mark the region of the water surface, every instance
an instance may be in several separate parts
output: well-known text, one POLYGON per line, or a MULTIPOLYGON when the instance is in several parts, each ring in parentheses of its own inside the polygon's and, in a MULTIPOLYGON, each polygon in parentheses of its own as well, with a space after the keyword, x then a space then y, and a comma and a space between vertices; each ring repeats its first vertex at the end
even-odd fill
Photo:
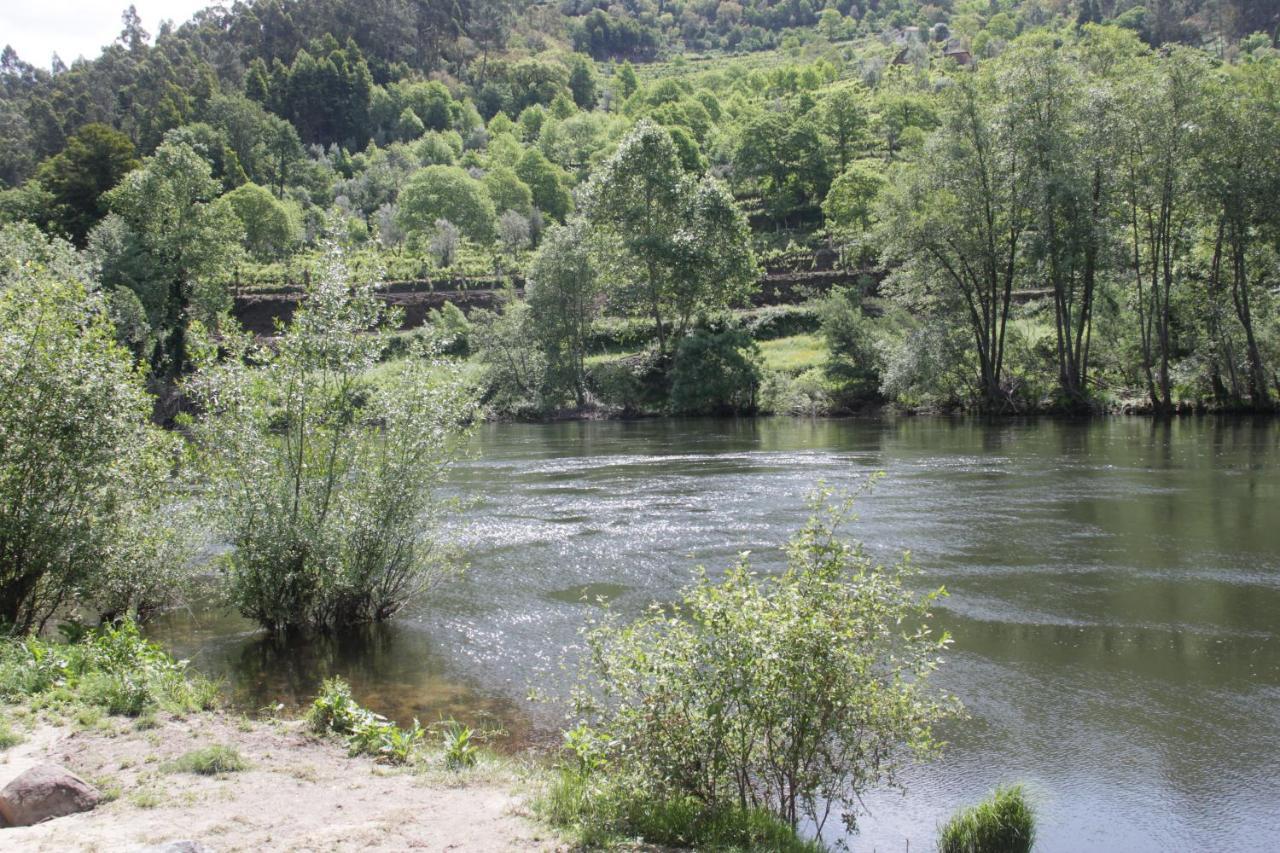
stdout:
POLYGON ((393 626, 335 640, 285 644, 266 641, 235 617, 204 615, 171 623, 161 635, 205 669, 226 675, 233 695, 246 707, 304 701, 324 675, 341 671, 367 703, 399 719, 484 716, 505 726, 513 745, 554 737, 555 712, 525 700, 531 688, 555 694, 566 684, 560 665, 601 598, 626 613, 674 596, 698 563, 719 572, 745 549, 764 571, 780 567, 779 546, 805 517, 804 496, 820 480, 844 488, 879 470, 887 475, 863 503, 855 533, 887 561, 910 548, 925 585, 951 591, 938 617, 957 642, 939 681, 965 702, 971 718, 945 728, 950 745, 942 760, 907 773, 907 794, 873 794, 854 850, 930 850, 938 821, 1001 781, 1026 780, 1042 812, 1040 850, 1263 850, 1280 846, 1280 427, 1269 421, 1190 419, 1162 424, 1143 419, 998 423, 912 417, 894 420, 659 421, 485 426, 453 487, 475 501, 454 527, 471 563, 469 575, 393 626))

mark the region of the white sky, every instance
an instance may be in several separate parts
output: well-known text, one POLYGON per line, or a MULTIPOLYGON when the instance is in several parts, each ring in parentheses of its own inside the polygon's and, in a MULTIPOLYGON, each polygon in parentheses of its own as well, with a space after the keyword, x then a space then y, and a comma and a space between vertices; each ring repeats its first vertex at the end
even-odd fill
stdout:
POLYGON ((78 57, 95 58, 102 48, 114 41, 122 29, 121 14, 131 3, 136 7, 146 30, 154 37, 162 20, 171 19, 178 24, 187 21, 195 11, 214 5, 225 5, 219 0, 0 0, 0 49, 6 44, 12 45, 22 59, 39 67, 48 68, 55 52, 69 65, 78 57))

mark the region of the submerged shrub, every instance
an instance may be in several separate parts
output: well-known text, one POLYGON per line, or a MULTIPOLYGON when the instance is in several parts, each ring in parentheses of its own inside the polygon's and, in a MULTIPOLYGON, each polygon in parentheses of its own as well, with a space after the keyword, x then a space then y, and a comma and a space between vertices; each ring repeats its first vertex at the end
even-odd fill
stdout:
POLYGON ((270 630, 310 627, 328 628, 387 619, 461 565, 432 533, 452 502, 439 497, 438 488, 463 439, 472 407, 459 372, 422 347, 395 377, 375 383, 368 377, 395 326, 369 283, 353 282, 337 256, 315 281, 275 350, 240 348, 229 358, 206 367, 190 387, 205 414, 191 430, 213 486, 208 497, 211 518, 234 547, 224 560, 230 598, 240 612, 270 630))
POLYGON ((587 631, 587 653, 574 707, 582 720, 574 744, 592 743, 601 769, 579 774, 588 806, 618 795, 649 804, 695 804, 698 816, 762 811, 793 830, 806 820, 821 834, 828 808, 854 829, 858 797, 873 784, 895 785, 901 760, 934 752, 931 724, 958 709, 957 702, 930 689, 929 678, 951 640, 930 630, 930 609, 944 590, 918 596, 907 585, 914 572, 906 557, 891 567, 876 565, 858 543, 842 540, 838 532, 851 513, 847 501, 828 507, 826 491, 814 497, 813 516, 788 544, 788 569, 774 578, 755 575, 745 555, 719 582, 703 573, 671 611, 659 608, 629 626, 609 618, 587 631))

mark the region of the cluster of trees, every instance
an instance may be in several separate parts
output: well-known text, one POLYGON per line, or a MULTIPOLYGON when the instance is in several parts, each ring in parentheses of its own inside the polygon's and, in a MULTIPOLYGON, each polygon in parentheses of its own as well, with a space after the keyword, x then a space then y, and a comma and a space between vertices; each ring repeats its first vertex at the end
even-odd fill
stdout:
POLYGON ((1052 361, 1055 391, 1066 405, 1083 405, 1103 382, 1141 390, 1156 411, 1172 411, 1181 396, 1267 410, 1280 390, 1274 295, 1280 280, 1280 164, 1272 153, 1280 133, 1280 65, 1273 57, 1215 68, 1201 52, 1180 48, 1153 55, 1132 37, 1112 28, 1089 27, 1065 46, 1046 36, 1021 38, 1004 56, 949 89, 938 102, 941 124, 914 159, 899 168, 877 202, 875 240, 894 267, 891 290, 940 336, 959 329, 948 343, 974 368, 973 387, 986 408, 1002 409, 1019 395, 1015 350, 1026 330, 1014 330, 1019 317, 1048 325, 1040 356, 1052 361), (1015 308, 1015 300, 1030 290, 1043 306, 1033 313, 1015 308))

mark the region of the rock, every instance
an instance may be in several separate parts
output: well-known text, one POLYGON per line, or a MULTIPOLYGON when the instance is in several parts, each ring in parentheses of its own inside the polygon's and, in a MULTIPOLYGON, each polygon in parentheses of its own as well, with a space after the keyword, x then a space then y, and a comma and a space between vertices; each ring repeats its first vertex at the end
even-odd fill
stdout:
POLYGON ((66 769, 50 764, 44 764, 25 771, 0 791, 0 818, 6 826, 29 826, 43 821, 93 809, 100 802, 100 794, 86 782, 66 769))
POLYGON ((197 841, 189 840, 178 840, 143 848, 139 853, 213 853, 212 849, 197 841))

